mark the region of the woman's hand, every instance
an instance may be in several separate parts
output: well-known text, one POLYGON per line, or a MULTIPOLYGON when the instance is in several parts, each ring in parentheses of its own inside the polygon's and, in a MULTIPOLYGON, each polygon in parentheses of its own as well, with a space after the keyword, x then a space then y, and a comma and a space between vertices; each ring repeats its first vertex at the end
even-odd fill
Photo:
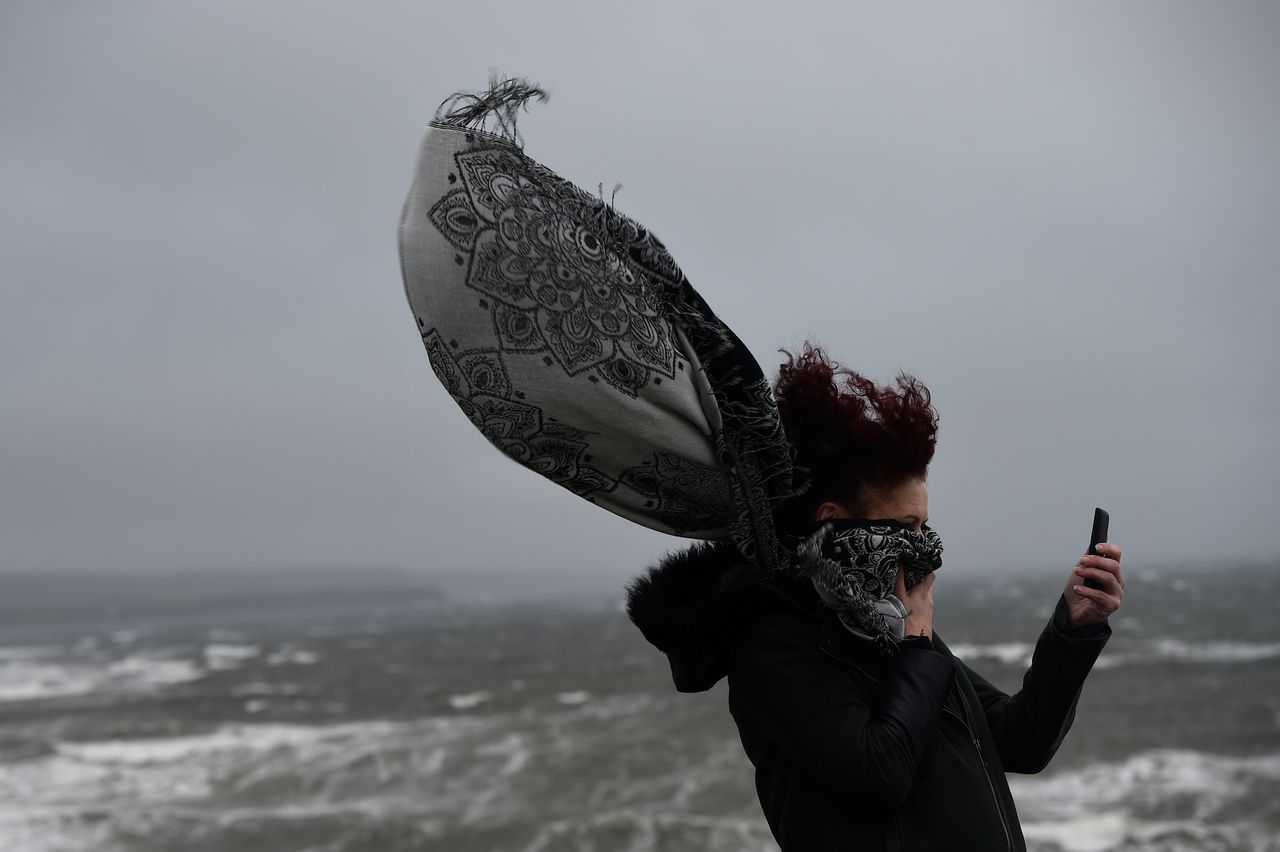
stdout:
POLYGON ((923 635, 932 638, 933 597, 932 590, 937 572, 930 572, 926 578, 914 586, 910 591, 906 591, 903 569, 899 566, 895 581, 895 594, 907 609, 904 631, 906 637, 923 635))
POLYGON ((1083 555, 1068 580, 1064 593, 1068 609, 1068 618, 1071 626, 1080 626, 1102 622, 1119 609, 1125 585, 1120 568, 1121 549, 1115 544, 1103 542, 1095 546, 1100 555, 1083 555), (1103 589, 1093 589, 1082 584, 1085 578, 1091 578, 1103 584, 1103 589))

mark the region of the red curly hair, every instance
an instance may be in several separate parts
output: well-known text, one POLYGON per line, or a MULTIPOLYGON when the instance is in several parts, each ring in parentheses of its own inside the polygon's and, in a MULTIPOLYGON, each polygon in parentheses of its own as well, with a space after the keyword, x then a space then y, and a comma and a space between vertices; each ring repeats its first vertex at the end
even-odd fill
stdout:
POLYGON ((807 492, 784 501, 774 514, 780 529, 799 533, 811 525, 819 505, 826 500, 838 501, 858 517, 873 491, 892 487, 914 477, 924 478, 935 449, 938 419, 928 388, 911 374, 899 373, 893 386, 879 386, 860 374, 831 361, 823 349, 806 341, 798 358, 785 349, 777 350, 787 357, 774 384, 774 394, 787 438, 796 447, 795 466, 812 475, 812 483, 807 492))

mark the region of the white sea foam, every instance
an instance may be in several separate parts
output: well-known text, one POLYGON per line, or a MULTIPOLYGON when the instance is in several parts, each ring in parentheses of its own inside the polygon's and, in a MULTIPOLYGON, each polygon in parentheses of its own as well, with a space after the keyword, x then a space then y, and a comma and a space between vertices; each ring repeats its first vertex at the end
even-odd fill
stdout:
POLYGON ((449 695, 448 702, 453 709, 458 710, 463 710, 472 708, 484 702, 488 701, 491 697, 491 693, 487 691, 477 691, 475 692, 460 694, 449 695))
POLYGON ((102 678, 101 672, 87 666, 75 666, 52 663, 7 662, 0 666, 0 703, 84 694, 93 691, 102 678))
POLYGON ((1280 847, 1280 835, 1263 825, 1240 821, 1240 813, 1252 813, 1259 819, 1274 825, 1276 813, 1256 813, 1257 791, 1275 789, 1280 782, 1280 754, 1237 757, 1170 749, 1141 752, 1119 762, 1098 764, 1040 776, 1008 775, 1022 820, 1024 834, 1034 847, 1069 852, 1100 852, 1117 848, 1189 849, 1273 850, 1280 847))
POLYGON ((274 684, 256 681, 235 685, 230 690, 230 695, 235 697, 284 695, 291 696, 301 693, 301 687, 296 684, 274 684))
POLYGON ((108 767, 197 764, 213 756, 263 754, 292 749, 301 753, 305 748, 350 741, 355 736, 382 736, 397 730, 398 723, 382 721, 330 725, 246 724, 228 724, 208 733, 162 738, 117 739, 82 742, 66 742, 55 745, 58 755, 71 759, 83 765, 108 767))
MULTIPOLYGON (((1134 642, 1126 641, 1125 645, 1129 650, 1114 652, 1109 649, 1104 650, 1095 663, 1095 668, 1104 669, 1122 666, 1170 662, 1205 664, 1233 664, 1280 658, 1280 643, 1244 642, 1221 640, 1191 641, 1170 637, 1164 637, 1134 642)), ((956 643, 949 646, 954 655, 968 662, 977 659, 991 659, 1005 665, 1030 666, 1034 645, 1025 642, 981 643, 956 643)))
POLYGON ((212 670, 223 670, 237 668, 244 661, 259 655, 261 651, 259 647, 255 645, 220 643, 210 643, 205 646, 203 653, 206 666, 212 670))
POLYGON ((529 759, 530 753, 521 734, 512 732, 497 741, 484 744, 476 748, 476 754, 483 756, 495 756, 505 758, 504 762, 497 770, 500 775, 509 776, 518 772, 525 766, 529 759))
POLYGON ((0 702, 22 701, 52 696, 81 694, 92 689, 94 682, 92 669, 86 666, 69 666, 53 660, 62 653, 61 647, 50 645, 36 646, 16 646, 0 647, 0 702))
POLYGON ((266 659, 267 665, 313 665, 319 662, 320 656, 314 652, 289 646, 285 646, 267 655, 266 659))
POLYGON ((1022 827, 1030 849, 1058 852, 1106 852, 1117 849, 1147 849, 1165 852, 1200 852, 1204 850, 1231 850, 1235 852, 1275 852, 1280 846, 1280 835, 1264 826, 1247 823, 1207 824, 1193 820, 1146 820, 1132 818, 1120 813, 1102 815, 1057 823, 1023 822, 1022 827))
POLYGON ((374 825, 399 808, 439 822, 460 811, 496 778, 518 775, 527 757, 527 747, 520 738, 494 738, 502 724, 474 717, 440 716, 403 722, 367 721, 325 725, 239 723, 188 736, 57 743, 52 754, 7 764, 0 776, 0 850, 57 850, 115 848, 120 839, 116 831, 135 832, 140 819, 153 826, 175 818, 189 825, 198 808, 210 814, 209 830, 245 819, 306 819, 349 813, 374 825), (252 806, 237 806, 244 793, 258 788, 291 791, 284 800, 274 793, 252 806), (423 785, 438 776, 440 780, 423 795, 423 785))
POLYGON ((145 654, 134 654, 108 663, 106 669, 113 684, 129 687, 163 686, 191 681, 203 677, 205 673, 192 661, 185 659, 157 656, 145 654))
POLYGON ((949 646, 954 655, 966 661, 982 658, 994 659, 1006 665, 1030 665, 1033 644, 1022 642, 1005 642, 985 644, 957 643, 949 646))
POLYGON ((555 852, 559 850, 616 849, 622 852, 645 852, 656 849, 732 849, 753 852, 775 852, 778 848, 763 818, 708 816, 676 811, 653 811, 624 808, 592 813, 576 819, 560 819, 544 822, 537 833, 520 852, 555 852))
POLYGON ((1152 651, 1157 656, 1193 662, 1225 663, 1234 662, 1250 662, 1280 656, 1280 643, 1254 643, 1225 641, 1191 642, 1170 638, 1154 640, 1152 651))
POLYGON ((1117 839, 1123 837, 1131 822, 1121 813, 1107 813, 1100 815, 1083 817, 1053 822, 1041 822, 1022 820, 1023 836, 1030 842, 1050 843, 1059 848, 1073 852, 1107 852, 1115 847, 1117 839))
MULTIPOLYGON (((1276 789, 1280 781, 1280 753, 1255 756, 1227 756, 1188 750, 1162 749, 1139 752, 1120 762, 1092 764, 1081 768, 1034 776, 1008 775, 1009 783, 1016 800, 1026 835, 1071 852, 1091 852, 1153 841, 1185 830, 1187 825, 1201 825, 1217 833, 1245 832, 1240 837, 1256 836, 1255 828, 1236 822, 1241 812, 1249 812, 1259 790, 1276 789)), ((1274 820, 1276 814, 1257 814, 1258 818, 1274 820)))
POLYGON ((557 699, 561 704, 574 705, 585 703, 590 698, 590 693, 581 689, 576 691, 567 691, 557 693, 557 699))
POLYGON ((99 691, 133 691, 150 689, 195 680, 203 676, 204 672, 189 660, 140 653, 113 660, 100 658, 86 659, 82 657, 64 658, 46 650, 8 648, 6 657, 0 657, 0 702, 26 701, 83 695, 99 691))

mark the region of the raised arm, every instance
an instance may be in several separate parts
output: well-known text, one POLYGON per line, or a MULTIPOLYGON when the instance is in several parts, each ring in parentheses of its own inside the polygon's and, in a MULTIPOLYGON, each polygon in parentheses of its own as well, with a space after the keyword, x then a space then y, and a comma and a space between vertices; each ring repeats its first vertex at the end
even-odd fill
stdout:
POLYGON ((1047 765, 1063 741, 1074 719, 1076 705, 1086 677, 1112 632, 1106 622, 1075 627, 1069 625, 1067 603, 1063 595, 1058 601, 1054 614, 1038 638, 1030 667, 1024 675, 1021 689, 1013 695, 1005 694, 962 661, 956 659, 968 675, 981 702, 1005 771, 1021 773, 1037 773, 1047 765))

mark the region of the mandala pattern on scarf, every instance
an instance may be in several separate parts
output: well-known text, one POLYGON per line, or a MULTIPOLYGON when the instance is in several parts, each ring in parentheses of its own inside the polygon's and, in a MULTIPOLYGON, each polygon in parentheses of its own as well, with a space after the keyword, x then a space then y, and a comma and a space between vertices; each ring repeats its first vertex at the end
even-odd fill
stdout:
POLYGON ((729 479, 723 470, 699 464, 684 457, 661 451, 654 451, 654 461, 624 470, 619 477, 619 482, 652 499, 645 505, 653 507, 663 521, 677 534, 710 526, 730 512, 732 491, 729 479))
POLYGON ((570 376, 588 370, 632 398, 656 376, 675 377, 676 350, 662 321, 662 291, 647 284, 615 250, 599 216, 600 201, 515 151, 499 148, 483 148, 454 154, 457 171, 449 176, 461 185, 441 198, 428 213, 433 226, 461 253, 455 259, 467 264, 465 284, 493 298, 491 313, 495 335, 503 351, 530 353, 547 351, 570 376))
POLYGON ((521 392, 513 391, 499 352, 494 349, 475 349, 453 352, 433 327, 421 333, 433 371, 476 428, 507 456, 581 496, 594 492, 613 490, 617 483, 591 465, 586 432, 543 416, 542 409, 518 400, 521 392))

